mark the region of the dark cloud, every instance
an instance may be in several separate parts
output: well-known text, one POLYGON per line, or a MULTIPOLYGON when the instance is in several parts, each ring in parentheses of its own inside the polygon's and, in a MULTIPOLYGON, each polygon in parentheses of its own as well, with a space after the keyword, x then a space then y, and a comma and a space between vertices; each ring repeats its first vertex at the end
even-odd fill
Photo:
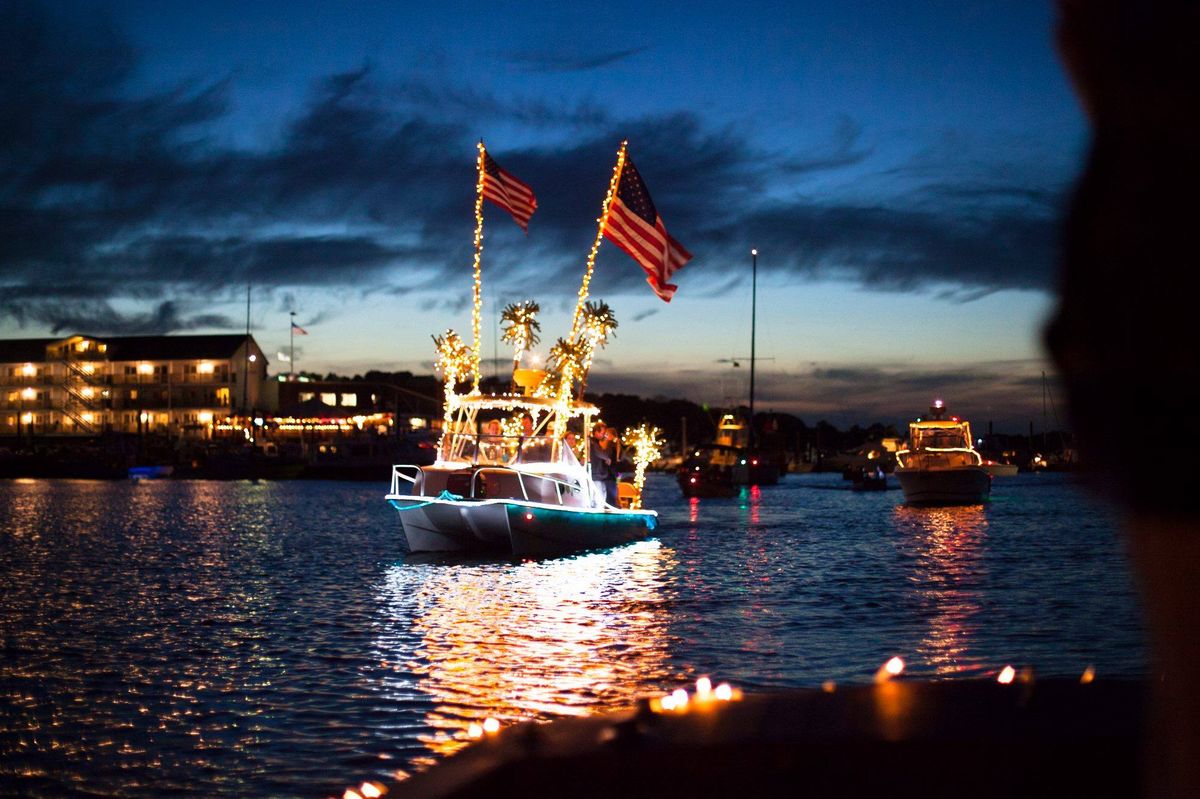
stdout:
POLYGON ((23 307, 14 305, 9 307, 0 302, 0 313, 9 313, 21 322, 43 325, 53 334, 84 331, 92 334, 113 335, 158 335, 179 331, 235 327, 235 322, 225 316, 201 312, 186 314, 172 301, 161 302, 150 311, 129 313, 116 310, 108 302, 95 300, 73 301, 50 300, 23 307))
MULTIPOLYGON (((232 149, 218 133, 228 122, 228 83, 218 79, 136 97, 126 86, 138 55, 122 34, 98 16, 81 21, 18 2, 0 32, 0 279, 0 320, 106 332, 192 329, 202 322, 236 328, 223 319, 180 312, 172 302, 225 298, 233 287, 251 282, 265 290, 352 286, 399 295, 440 290, 445 276, 471 262, 473 147, 483 125, 521 123, 560 143, 495 150, 501 165, 535 187, 540 203, 527 238, 496 208, 487 209, 487 266, 501 292, 536 283, 542 295, 559 288, 566 305, 574 293, 621 137, 625 137, 669 230, 692 251, 696 259, 677 278, 685 291, 718 293, 737 283, 728 264, 743 261, 749 242, 761 248, 760 269, 800 277, 828 275, 891 291, 939 290, 963 301, 1003 288, 1046 288, 1053 263, 1055 189, 1003 179, 990 171, 937 179, 928 167, 914 189, 873 205, 802 196, 800 188, 819 174, 864 165, 873 151, 852 119, 841 119, 826 144, 798 154, 765 152, 738 128, 712 129, 693 113, 675 112, 622 120, 595 106, 493 96, 437 80, 383 81, 369 65, 319 81, 277 139, 256 149, 232 149), (157 303, 155 312, 130 315, 113 310, 129 298, 157 303)), ((596 288, 604 292, 645 291, 642 274, 623 253, 610 246, 601 248, 596 288)), ((640 49, 580 57, 575 65, 611 63, 640 49)))
POLYGON ((562 73, 588 71, 609 65, 649 50, 649 45, 600 53, 582 54, 575 50, 555 52, 542 51, 510 54, 507 58, 509 63, 527 72, 548 73, 562 73))

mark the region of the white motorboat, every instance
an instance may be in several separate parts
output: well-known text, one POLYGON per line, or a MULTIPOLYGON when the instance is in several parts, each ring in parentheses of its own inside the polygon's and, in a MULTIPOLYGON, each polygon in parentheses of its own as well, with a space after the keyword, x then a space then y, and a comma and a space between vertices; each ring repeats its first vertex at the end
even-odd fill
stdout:
POLYGON ((898 451, 895 473, 904 492, 906 503, 910 505, 939 505, 976 504, 984 501, 990 493, 992 476, 973 444, 969 423, 956 417, 945 418, 946 408, 942 400, 936 400, 930 410, 930 418, 918 420, 910 424, 908 447, 898 451))
POLYGON ((558 553, 618 545, 643 538, 657 527, 656 512, 608 506, 579 457, 587 458, 592 422, 599 409, 582 401, 564 404, 551 397, 473 394, 456 398, 452 420, 441 442, 437 462, 428 466, 400 465, 393 467, 391 487, 386 499, 399 513, 409 551, 501 551, 521 555, 558 553), (582 427, 581 445, 572 445, 568 425, 582 427))
MULTIPOLYGON (((597 467, 607 474, 607 488, 593 481, 591 454, 593 425, 599 409, 581 400, 595 353, 613 334, 618 324, 607 303, 587 301, 597 251, 604 236, 614 203, 654 208, 631 163, 628 181, 622 181, 627 162, 626 143, 622 142, 567 336, 558 339, 548 352, 553 371, 521 367, 522 356, 539 340, 538 304, 532 300, 508 305, 500 316, 507 326, 501 337, 515 347, 511 392, 485 395, 480 391, 481 263, 484 198, 504 207, 523 228, 537 206, 531 189, 495 164, 480 141, 478 146, 471 347, 451 330, 435 338, 438 354, 436 368, 443 376, 445 395, 442 435, 434 465, 394 465, 387 500, 399 513, 409 552, 496 550, 522 555, 552 554, 618 545, 646 537, 657 525, 657 513, 641 508, 641 491, 647 466, 661 456, 659 430, 644 425, 625 434, 624 444, 633 451, 636 471, 633 483, 618 483, 610 504, 604 494, 614 487, 618 444, 597 446, 597 467), (472 386, 462 394, 458 388, 463 382, 472 386)), ((658 295, 668 300, 675 287, 663 282, 690 257, 673 239, 656 272, 647 276, 658 295)), ((638 258, 618 236, 618 245, 638 258)))

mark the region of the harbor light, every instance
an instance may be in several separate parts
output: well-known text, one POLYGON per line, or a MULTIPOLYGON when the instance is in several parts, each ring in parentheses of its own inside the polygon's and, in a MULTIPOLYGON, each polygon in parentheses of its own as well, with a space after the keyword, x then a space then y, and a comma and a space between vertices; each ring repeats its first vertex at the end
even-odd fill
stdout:
POLYGON ((1006 685, 1010 684, 1014 681, 1016 674, 1016 670, 1010 665, 1006 665, 999 673, 997 677, 997 682, 1006 685))
POLYGON ((467 733, 468 737, 472 739, 477 739, 483 736, 483 727, 479 723, 473 722, 468 726, 467 733))
POLYGON ((500 727, 500 721, 493 717, 488 717, 483 723, 482 728, 485 733, 493 734, 499 731, 500 727))
POLYGON ((731 685, 727 683, 722 683, 715 688, 714 695, 718 700, 725 701, 730 701, 733 697, 733 690, 731 685))
POLYGON ((708 696, 711 692, 713 687, 710 678, 705 676, 698 679, 696 683, 696 693, 698 698, 703 698, 708 696))

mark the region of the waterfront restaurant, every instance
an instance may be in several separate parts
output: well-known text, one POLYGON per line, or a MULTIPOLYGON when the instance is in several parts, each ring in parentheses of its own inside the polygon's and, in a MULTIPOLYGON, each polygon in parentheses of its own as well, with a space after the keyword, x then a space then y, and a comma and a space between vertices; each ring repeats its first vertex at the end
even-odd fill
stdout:
POLYGON ((257 343, 248 334, 216 335, 105 337, 78 335, 54 339, 0 339, 0 436, 87 436, 106 432, 157 433, 190 438, 210 438, 216 420, 262 408, 268 363, 257 343))

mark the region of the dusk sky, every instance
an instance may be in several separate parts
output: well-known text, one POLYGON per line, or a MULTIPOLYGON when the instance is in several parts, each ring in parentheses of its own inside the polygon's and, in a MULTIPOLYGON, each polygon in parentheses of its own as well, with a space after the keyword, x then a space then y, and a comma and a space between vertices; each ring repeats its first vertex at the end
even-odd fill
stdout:
POLYGON ((715 405, 745 398, 750 332, 750 248, 758 247, 758 356, 758 406, 834 423, 906 422, 938 395, 977 424, 1018 432, 1042 416, 1040 330, 1053 301, 1057 220, 1086 145, 1086 126, 1053 49, 1053 7, 1041 2, 595 4, 588 13, 560 3, 103 2, 39 4, 8 4, 0 37, 0 337, 231 332, 244 330, 246 285, 252 285, 251 327, 276 372, 285 371, 290 309, 310 335, 296 339, 299 369, 354 374, 370 369, 431 371, 433 334, 452 327, 469 337, 475 143, 481 136, 500 165, 532 186, 540 203, 526 236, 499 207, 485 207, 485 356, 491 359, 498 306, 530 297, 542 303, 542 351, 566 330, 618 145, 624 138, 668 229, 695 257, 673 280, 680 288, 669 305, 653 295, 636 263, 610 243, 602 245, 591 294, 612 304, 621 326, 593 369, 589 389, 685 397, 715 405))

